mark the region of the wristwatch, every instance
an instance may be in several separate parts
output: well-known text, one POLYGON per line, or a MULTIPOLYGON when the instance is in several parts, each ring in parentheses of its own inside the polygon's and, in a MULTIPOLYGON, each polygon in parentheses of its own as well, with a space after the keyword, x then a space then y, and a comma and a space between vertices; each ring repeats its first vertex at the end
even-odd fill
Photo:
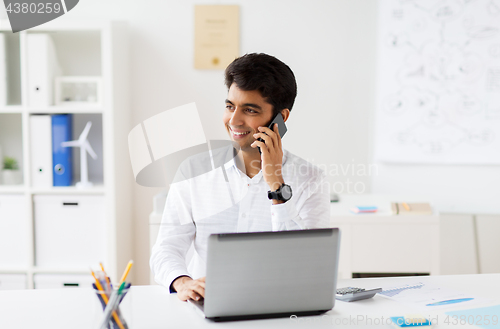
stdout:
POLYGON ((292 196, 292 190, 290 186, 286 184, 283 183, 276 191, 268 191, 268 198, 272 200, 272 199, 284 201, 289 201, 292 196))

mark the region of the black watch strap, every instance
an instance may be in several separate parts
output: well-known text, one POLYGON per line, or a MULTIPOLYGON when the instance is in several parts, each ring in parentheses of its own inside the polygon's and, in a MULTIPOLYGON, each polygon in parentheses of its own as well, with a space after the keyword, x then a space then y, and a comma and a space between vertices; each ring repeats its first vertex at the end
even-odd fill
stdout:
POLYGON ((286 184, 283 183, 276 191, 268 191, 268 198, 272 200, 272 199, 276 200, 285 201, 285 202, 289 200, 290 199, 292 195, 292 191, 290 186, 286 184))

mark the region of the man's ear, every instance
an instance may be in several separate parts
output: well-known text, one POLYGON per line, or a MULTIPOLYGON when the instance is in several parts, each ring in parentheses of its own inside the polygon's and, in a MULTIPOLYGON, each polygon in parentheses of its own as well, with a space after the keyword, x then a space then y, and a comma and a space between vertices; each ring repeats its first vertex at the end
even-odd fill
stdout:
POLYGON ((282 110, 281 113, 283 117, 283 120, 286 122, 289 116, 290 112, 290 110, 286 108, 282 110))

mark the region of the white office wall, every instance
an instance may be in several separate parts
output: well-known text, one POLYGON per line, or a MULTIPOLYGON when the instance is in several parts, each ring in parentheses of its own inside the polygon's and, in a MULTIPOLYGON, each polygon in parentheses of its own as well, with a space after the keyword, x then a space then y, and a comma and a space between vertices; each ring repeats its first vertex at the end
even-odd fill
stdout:
POLYGON ((372 192, 385 194, 420 195, 431 201, 435 207, 444 213, 494 214, 500 214, 500 166, 469 166, 459 165, 455 166, 443 165, 389 165, 378 164, 379 174, 373 178, 372 192))

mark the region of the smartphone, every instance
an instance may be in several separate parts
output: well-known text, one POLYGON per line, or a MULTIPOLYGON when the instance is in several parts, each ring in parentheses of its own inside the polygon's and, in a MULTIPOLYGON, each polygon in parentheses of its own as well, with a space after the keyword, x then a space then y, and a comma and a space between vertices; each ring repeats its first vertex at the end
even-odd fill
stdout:
MULTIPOLYGON (((287 128, 284 121, 283 117, 281 113, 278 113, 273 119, 269 125, 268 124, 268 128, 274 131, 273 127, 276 123, 278 124, 279 134, 282 139, 283 137, 287 131, 287 128)), ((258 138, 259 141, 263 142, 265 141, 261 138, 258 138)), ((259 153, 261 153, 260 147, 258 147, 259 153)))

